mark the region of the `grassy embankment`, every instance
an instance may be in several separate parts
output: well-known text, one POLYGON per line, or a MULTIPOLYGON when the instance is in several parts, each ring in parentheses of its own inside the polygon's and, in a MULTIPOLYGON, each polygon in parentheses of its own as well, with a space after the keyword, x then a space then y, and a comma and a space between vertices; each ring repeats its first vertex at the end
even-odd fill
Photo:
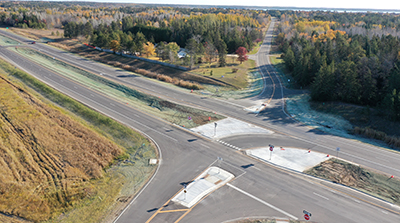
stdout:
POLYGON ((400 180, 387 175, 375 172, 337 159, 331 159, 320 164, 309 170, 305 171, 305 173, 322 178, 329 180, 333 182, 345 185, 356 189, 380 198, 389 202, 399 205, 400 203, 400 180))
MULTIPOLYGON (((127 198, 133 196, 151 174, 154 168, 147 165, 149 158, 155 158, 155 149, 148 140, 133 130, 110 119, 63 95, 33 78, 29 75, 0 60, 1 75, 0 86, 1 115, 0 120, 0 140, 2 152, 0 156, 0 191, 0 212, 16 216, 36 222, 52 218, 54 222, 99 222, 118 204, 117 197, 127 198), (111 165, 118 159, 123 160, 128 159, 132 161, 129 165, 122 163, 111 165), (26 88, 20 81, 30 87, 26 88)), ((0 220, 20 222, 18 219, 1 215, 0 220)))

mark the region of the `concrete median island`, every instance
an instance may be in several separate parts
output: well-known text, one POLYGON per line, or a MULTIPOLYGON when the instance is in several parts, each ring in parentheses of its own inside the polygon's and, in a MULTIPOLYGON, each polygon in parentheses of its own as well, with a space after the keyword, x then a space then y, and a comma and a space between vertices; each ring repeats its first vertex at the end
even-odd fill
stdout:
POLYGON ((206 170, 179 192, 176 196, 171 199, 173 202, 178 203, 188 208, 190 208, 198 202, 205 196, 221 187, 233 179, 234 175, 218 167, 211 166, 206 170))

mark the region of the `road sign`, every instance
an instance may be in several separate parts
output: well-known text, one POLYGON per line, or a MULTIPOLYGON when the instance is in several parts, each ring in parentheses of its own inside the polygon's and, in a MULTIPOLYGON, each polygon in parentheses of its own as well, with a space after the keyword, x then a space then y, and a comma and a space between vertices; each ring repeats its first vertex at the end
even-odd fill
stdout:
POLYGON ((340 151, 340 148, 338 147, 337 146, 336 151, 340 151))
POLYGON ((187 190, 185 188, 184 193, 187 193, 187 190))
POLYGON ((273 147, 271 145, 270 150, 271 151, 273 151, 273 147))
POLYGON ((305 214, 304 217, 306 220, 310 220, 310 218, 308 214, 305 214))

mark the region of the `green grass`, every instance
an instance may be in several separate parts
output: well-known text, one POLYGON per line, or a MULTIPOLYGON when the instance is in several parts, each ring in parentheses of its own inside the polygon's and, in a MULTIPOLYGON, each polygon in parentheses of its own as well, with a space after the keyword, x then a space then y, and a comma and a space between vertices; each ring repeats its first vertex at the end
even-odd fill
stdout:
POLYGON ((18 45, 19 43, 19 42, 5 36, 1 35, 0 36, 0 45, 4 46, 13 45, 18 45))
POLYGON ((201 64, 199 68, 191 71, 193 73, 200 75, 211 77, 218 80, 222 81, 237 89, 243 89, 249 86, 248 79, 248 73, 256 70, 256 64, 254 60, 247 60, 241 64, 237 61, 235 57, 230 57, 226 59, 227 61, 227 67, 218 67, 218 62, 209 63, 205 63, 201 64), (233 69, 237 69, 237 72, 234 72, 233 69))
POLYGON ((253 55, 257 53, 261 46, 263 42, 262 41, 258 43, 253 47, 253 49, 247 54, 252 55, 253 55))

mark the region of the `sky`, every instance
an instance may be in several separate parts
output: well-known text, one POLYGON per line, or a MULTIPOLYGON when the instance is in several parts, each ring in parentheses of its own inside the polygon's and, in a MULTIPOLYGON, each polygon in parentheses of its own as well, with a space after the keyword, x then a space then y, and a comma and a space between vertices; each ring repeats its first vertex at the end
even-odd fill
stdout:
POLYGON ((172 4, 201 5, 235 5, 244 6, 242 5, 251 6, 266 6, 271 7, 275 6, 296 7, 314 7, 335 8, 346 8, 369 9, 383 9, 400 10, 400 1, 392 0, 383 0, 379 1, 373 0, 364 0, 360 1, 348 0, 272 0, 254 0, 250 1, 240 0, 90 0, 88 1, 101 2, 110 2, 133 3, 149 3, 172 4))

